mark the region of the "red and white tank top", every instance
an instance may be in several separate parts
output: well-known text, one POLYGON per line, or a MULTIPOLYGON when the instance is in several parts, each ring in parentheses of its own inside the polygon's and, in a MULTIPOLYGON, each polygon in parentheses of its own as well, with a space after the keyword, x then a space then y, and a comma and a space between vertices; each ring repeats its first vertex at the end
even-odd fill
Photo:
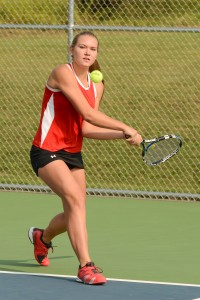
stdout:
MULTIPOLYGON (((53 89, 47 85, 46 85, 43 98, 41 116, 39 126, 33 141, 33 145, 40 148, 51 151, 65 150, 65 151, 73 153, 80 152, 82 148, 83 138, 81 129, 83 120, 81 116, 74 108, 70 102, 60 89, 53 89)), ((81 91, 87 100, 91 107, 95 108, 96 89, 94 84, 90 79, 89 73, 88 75, 88 88, 84 87, 76 75, 71 64, 66 64, 74 74, 77 80, 78 85, 81 91)))

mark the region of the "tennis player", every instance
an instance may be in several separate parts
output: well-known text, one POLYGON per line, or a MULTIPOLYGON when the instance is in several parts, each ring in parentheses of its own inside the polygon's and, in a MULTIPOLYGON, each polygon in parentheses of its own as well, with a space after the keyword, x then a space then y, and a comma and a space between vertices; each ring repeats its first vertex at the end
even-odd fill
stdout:
POLYGON ((34 257, 41 266, 48 266, 50 262, 48 258, 48 251, 52 246, 52 238, 67 231, 72 246, 79 262, 77 281, 89 284, 102 284, 106 283, 106 279, 103 275, 101 269, 96 266, 89 255, 87 230, 86 225, 86 183, 84 167, 81 153, 83 138, 102 139, 124 139, 132 145, 139 145, 142 141, 142 137, 135 129, 130 127, 125 124, 106 115, 98 110, 104 91, 104 83, 93 84, 90 78, 90 72, 94 69, 99 69, 97 59, 99 44, 97 37, 91 32, 80 32, 74 39, 70 48, 72 59, 72 63, 64 64, 57 66, 52 72, 48 78, 44 93, 40 122, 36 133, 30 153, 31 162, 34 171, 61 199, 63 207, 63 211, 52 219, 46 228, 42 229, 31 227, 28 232, 29 238, 34 245, 34 257), (129 138, 125 139, 126 134, 129 138))

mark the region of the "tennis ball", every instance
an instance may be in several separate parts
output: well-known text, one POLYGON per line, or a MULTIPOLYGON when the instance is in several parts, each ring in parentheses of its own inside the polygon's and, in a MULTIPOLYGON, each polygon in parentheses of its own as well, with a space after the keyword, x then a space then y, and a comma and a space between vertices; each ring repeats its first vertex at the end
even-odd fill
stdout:
POLYGON ((90 75, 91 80, 95 83, 100 83, 103 79, 103 75, 99 70, 95 70, 91 72, 90 75))

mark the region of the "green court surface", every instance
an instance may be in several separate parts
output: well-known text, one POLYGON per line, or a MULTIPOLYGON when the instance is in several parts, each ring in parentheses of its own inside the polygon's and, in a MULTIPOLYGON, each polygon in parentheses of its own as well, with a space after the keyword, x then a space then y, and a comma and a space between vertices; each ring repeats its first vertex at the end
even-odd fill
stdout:
MULTIPOLYGON (((102 268, 106 277, 111 278, 162 282, 200 284, 199 268, 200 262, 200 237, 199 233, 200 221, 200 203, 196 202, 145 200, 126 198, 119 198, 97 197, 92 196, 87 198, 87 213, 90 253, 92 258, 98 266, 102 268)), ((40 267, 36 262, 33 256, 33 246, 29 241, 27 234, 29 227, 33 226, 44 228, 52 217, 62 210, 61 202, 57 196, 50 194, 39 194, 16 192, 0 192, 0 225, 1 246, 0 271, 68 275, 76 276, 78 264, 66 233, 54 239, 54 252, 49 254, 51 262, 50 267, 40 267)))

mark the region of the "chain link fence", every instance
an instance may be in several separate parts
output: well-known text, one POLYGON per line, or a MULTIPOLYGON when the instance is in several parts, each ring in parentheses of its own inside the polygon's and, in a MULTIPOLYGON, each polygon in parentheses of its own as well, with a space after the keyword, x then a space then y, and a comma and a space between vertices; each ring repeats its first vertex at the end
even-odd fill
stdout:
POLYGON ((172 133, 179 134, 183 139, 183 146, 180 152, 169 161, 156 167, 148 167, 141 161, 141 148, 132 148, 124 141, 105 141, 85 140, 83 152, 87 177, 87 194, 112 195, 123 195, 133 197, 200 199, 200 156, 199 151, 200 125, 199 121, 200 109, 200 58, 199 54, 200 44, 200 1, 151 1, 111 0, 97 1, 33 0, 2 0, 1 11, 0 37, 1 53, 0 57, 1 73, 0 138, 1 144, 0 167, 0 190, 22 190, 44 192, 51 192, 35 175, 30 167, 29 152, 32 140, 38 125, 44 86, 50 72, 56 65, 67 62, 69 58, 68 47, 73 36, 83 30, 91 30, 97 35, 100 42, 99 60, 105 80, 105 92, 100 109, 112 117, 119 119, 136 128, 146 139, 172 133))

